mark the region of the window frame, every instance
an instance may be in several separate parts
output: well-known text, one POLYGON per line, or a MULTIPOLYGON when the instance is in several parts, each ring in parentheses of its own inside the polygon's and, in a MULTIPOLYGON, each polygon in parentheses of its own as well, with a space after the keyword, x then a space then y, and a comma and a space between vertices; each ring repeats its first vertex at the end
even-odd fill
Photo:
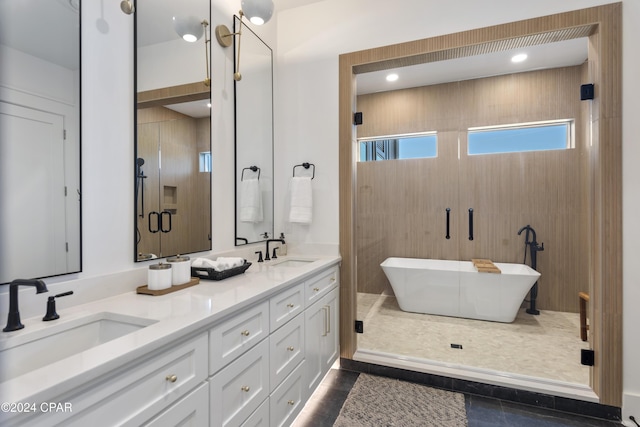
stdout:
POLYGON ((559 119, 509 124, 472 127, 467 128, 467 156, 473 156, 499 154, 508 154, 547 151, 564 150, 575 149, 575 119, 571 118, 569 119, 559 119), (551 127, 557 125, 566 125, 567 129, 566 144, 564 148, 539 149, 512 151, 500 151, 484 153, 470 153, 470 135, 473 133, 490 132, 504 130, 513 130, 533 128, 551 127))

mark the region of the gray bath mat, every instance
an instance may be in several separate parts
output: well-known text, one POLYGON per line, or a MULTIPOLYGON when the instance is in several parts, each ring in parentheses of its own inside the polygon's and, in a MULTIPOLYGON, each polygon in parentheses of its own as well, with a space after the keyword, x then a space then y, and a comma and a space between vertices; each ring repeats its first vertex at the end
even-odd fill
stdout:
POLYGON ((364 374, 360 374, 348 396, 333 427, 408 427, 412 426, 429 427, 462 427, 467 426, 464 394, 450 392, 394 379, 364 374))

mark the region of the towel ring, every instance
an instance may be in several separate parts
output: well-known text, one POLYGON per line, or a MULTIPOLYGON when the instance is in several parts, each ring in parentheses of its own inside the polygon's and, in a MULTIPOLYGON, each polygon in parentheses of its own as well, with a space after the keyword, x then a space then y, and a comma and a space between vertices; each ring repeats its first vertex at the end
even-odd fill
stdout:
POLYGON ((293 177, 295 177, 295 169, 298 167, 303 167, 308 170, 311 165, 313 167, 312 171, 312 175, 311 179, 314 179, 315 175, 315 165, 307 162, 306 162, 299 165, 295 165, 293 168, 293 177))
POLYGON ((243 168, 242 170, 241 177, 241 181, 245 180, 244 179, 244 174, 245 170, 250 170, 254 172, 258 172, 258 181, 260 178, 260 168, 256 166, 249 166, 251 167, 243 168))

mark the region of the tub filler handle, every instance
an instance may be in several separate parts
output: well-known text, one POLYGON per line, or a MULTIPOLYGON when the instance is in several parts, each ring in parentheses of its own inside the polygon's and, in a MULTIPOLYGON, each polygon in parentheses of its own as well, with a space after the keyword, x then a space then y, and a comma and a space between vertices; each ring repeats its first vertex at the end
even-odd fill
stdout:
POLYGON ((468 210, 469 214, 469 239, 470 241, 474 240, 473 233, 473 208, 469 208, 468 210))
POLYGON ((445 238, 448 239, 450 239, 450 213, 451 209, 450 208, 446 208, 446 234, 445 238))

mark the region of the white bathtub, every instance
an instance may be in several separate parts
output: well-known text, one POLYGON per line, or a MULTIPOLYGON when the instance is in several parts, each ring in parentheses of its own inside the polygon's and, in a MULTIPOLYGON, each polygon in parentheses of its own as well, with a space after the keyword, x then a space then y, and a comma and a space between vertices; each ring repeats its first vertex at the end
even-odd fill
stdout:
POLYGON ((502 273, 478 273, 472 262, 391 257, 385 260, 381 265, 392 287, 400 307, 404 311, 502 322, 509 323, 514 321, 518 311, 527 293, 540 276, 538 272, 523 264, 495 263, 502 273))

